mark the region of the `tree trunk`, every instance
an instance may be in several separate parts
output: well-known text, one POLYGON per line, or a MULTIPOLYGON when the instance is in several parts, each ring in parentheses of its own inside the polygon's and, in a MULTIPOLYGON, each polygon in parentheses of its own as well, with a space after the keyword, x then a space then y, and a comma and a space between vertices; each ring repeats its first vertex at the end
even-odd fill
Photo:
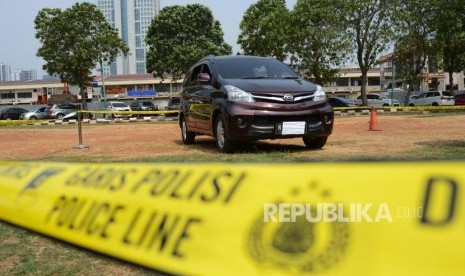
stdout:
MULTIPOLYGON (((87 103, 87 92, 85 88, 81 88, 80 90, 81 98, 81 103, 82 105, 81 110, 86 111, 88 110, 87 103)), ((90 118, 89 113, 83 113, 82 118, 90 118)))
POLYGON ((368 105, 367 98, 367 89, 368 77, 367 75, 368 71, 366 70, 362 70, 361 81, 362 81, 361 86, 362 106, 366 106, 368 105))
POLYGON ((449 91, 452 92, 453 92, 453 72, 449 72, 449 91))

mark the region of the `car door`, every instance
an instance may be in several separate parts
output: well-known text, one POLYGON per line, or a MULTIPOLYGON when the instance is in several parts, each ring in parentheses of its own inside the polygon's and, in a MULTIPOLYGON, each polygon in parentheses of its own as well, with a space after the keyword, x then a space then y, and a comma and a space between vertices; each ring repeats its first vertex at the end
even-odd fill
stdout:
POLYGON ((190 84, 186 91, 188 95, 187 101, 189 112, 188 125, 190 123, 197 129, 210 135, 212 126, 211 125, 212 103, 212 94, 215 90, 211 84, 212 82, 212 74, 211 67, 207 63, 203 63, 193 68, 191 76, 190 84))
POLYGON ((379 103, 382 102, 382 100, 380 100, 378 95, 372 94, 368 94, 367 97, 367 105, 370 106, 381 106, 383 105, 379 103))
POLYGON ((425 105, 426 101, 426 97, 427 93, 424 93, 420 94, 417 98, 413 100, 414 105, 418 106, 425 105))

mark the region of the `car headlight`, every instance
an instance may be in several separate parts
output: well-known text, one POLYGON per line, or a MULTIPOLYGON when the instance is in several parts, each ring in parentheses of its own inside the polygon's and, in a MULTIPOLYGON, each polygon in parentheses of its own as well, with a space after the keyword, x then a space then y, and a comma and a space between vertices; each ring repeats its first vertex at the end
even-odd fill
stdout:
POLYGON ((228 94, 228 99, 232 101, 243 102, 254 102, 254 100, 251 94, 236 87, 231 85, 225 85, 224 87, 226 90, 228 94))
POLYGON ((326 94, 322 87, 318 85, 317 84, 317 89, 315 93, 314 94, 314 101, 325 101, 326 99, 326 94))

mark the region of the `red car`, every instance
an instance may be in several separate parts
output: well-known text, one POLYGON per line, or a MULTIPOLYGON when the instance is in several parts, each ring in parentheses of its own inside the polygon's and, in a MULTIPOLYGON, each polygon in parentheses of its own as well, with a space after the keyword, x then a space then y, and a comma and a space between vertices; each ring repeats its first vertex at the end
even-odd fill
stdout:
POLYGON ((455 101, 455 105, 465 105, 465 94, 457 94, 459 95, 455 95, 454 99, 455 101))

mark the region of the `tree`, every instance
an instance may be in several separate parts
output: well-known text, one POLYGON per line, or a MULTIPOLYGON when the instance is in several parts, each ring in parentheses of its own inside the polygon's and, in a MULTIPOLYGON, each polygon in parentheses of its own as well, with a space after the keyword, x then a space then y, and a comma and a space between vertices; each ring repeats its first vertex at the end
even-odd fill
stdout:
POLYGON ((346 27, 340 19, 340 16, 343 12, 342 0, 298 0, 296 5, 290 16, 290 36, 288 44, 288 48, 291 55, 290 61, 298 67, 300 72, 305 72, 306 76, 311 79, 316 83, 322 85, 336 80, 338 72, 337 68, 345 60, 350 48, 350 36, 345 32, 346 27))
POLYGON ((289 12, 285 4, 285 0, 259 0, 256 4, 252 4, 246 11, 240 24, 241 33, 238 38, 237 43, 242 47, 244 54, 251 55, 266 56, 275 57, 280 60, 285 60, 287 56, 286 51, 286 47, 289 23, 288 25, 289 12))
POLYGON ((191 65, 207 55, 224 55, 231 54, 232 50, 231 46, 224 42, 223 37, 223 33, 219 21, 215 20, 209 8, 199 4, 192 4, 185 6, 171 6, 163 8, 158 15, 152 22, 147 34, 146 42, 149 46, 149 50, 147 53, 147 70, 155 76, 163 79, 165 74, 171 74, 173 79, 177 79, 187 72, 191 65))
POLYGON ((125 42, 118 37, 117 31, 112 28, 106 21, 103 15, 95 5, 83 2, 75 4, 66 10, 46 8, 39 11, 34 21, 36 33, 36 37, 42 44, 37 53, 37 56, 42 57, 46 63, 42 68, 48 73, 52 75, 58 75, 62 82, 80 86, 83 108, 87 110, 86 98, 84 92, 85 86, 89 83, 91 72, 101 60, 110 61, 116 57, 119 53, 128 53, 129 50, 125 42))
POLYGON ((411 0, 409 1, 400 1, 395 5, 396 13, 395 19, 396 38, 394 55, 397 75, 404 80, 408 82, 409 87, 405 103, 407 106, 412 90, 419 90, 420 82, 423 77, 422 73, 427 64, 428 60, 433 60, 437 53, 437 47, 434 46, 433 40, 435 33, 435 28, 434 19, 437 9, 434 1, 428 0, 411 0))
POLYGON ((437 28, 436 43, 442 51, 443 70, 449 73, 449 90, 453 92, 453 72, 459 73, 465 69, 465 1, 461 0, 441 0, 436 2, 437 6, 437 14, 435 20, 437 28))
POLYGON ((361 76, 362 83, 361 90, 362 101, 363 105, 367 105, 367 99, 366 90, 368 79, 367 74, 369 69, 373 67, 377 62, 378 56, 386 50, 393 35, 393 30, 391 22, 392 14, 391 6, 393 2, 388 0, 347 0, 346 3, 346 16, 349 33, 355 38, 356 46, 356 58, 362 75, 361 76))

